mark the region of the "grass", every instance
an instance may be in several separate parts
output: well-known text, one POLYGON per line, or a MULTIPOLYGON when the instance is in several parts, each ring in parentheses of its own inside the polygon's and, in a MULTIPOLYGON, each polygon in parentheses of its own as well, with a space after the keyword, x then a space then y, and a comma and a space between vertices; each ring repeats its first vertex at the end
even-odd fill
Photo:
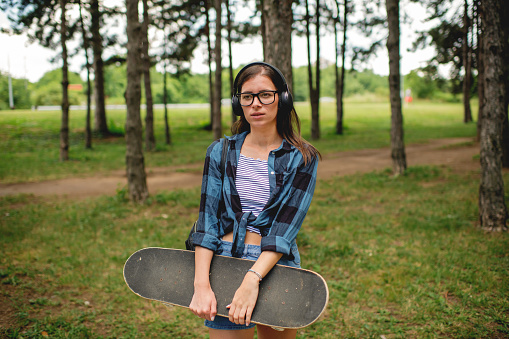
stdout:
MULTIPOLYGON (((410 167, 406 174, 395 178, 385 171, 319 180, 314 199, 298 239, 304 267, 320 272, 329 283, 330 301, 325 316, 317 323, 299 331, 299 338, 468 338, 509 338, 509 251, 508 234, 485 234, 477 228, 479 174, 475 172, 457 173, 447 167, 410 167)), ((190 226, 198 214, 199 187, 191 189, 157 193, 142 205, 129 203, 122 188, 115 196, 103 196, 77 201, 22 195, 0 197, 0 337, 13 338, 164 338, 203 338, 208 335, 201 321, 184 308, 171 308, 139 298, 129 291, 123 280, 122 267, 129 255, 142 247, 155 246, 182 248, 190 226)), ((58 118, 56 113, 34 112, 0 112, 1 160, 2 182, 14 182, 72 176, 82 176, 122 169, 124 158, 122 140, 95 140, 93 152, 82 150, 78 119, 72 120, 74 143, 71 149, 72 162, 61 163, 48 157, 57 155, 58 118)), ((388 104, 349 105, 345 136, 333 136, 333 109, 324 105, 322 139, 315 143, 324 154, 341 150, 381 147, 388 145, 388 104)), ((461 123, 461 106, 425 103, 411 106, 405 110, 406 142, 420 142, 439 137, 472 137, 476 127, 461 123)), ((203 130, 202 111, 183 111, 173 117, 175 145, 162 147, 145 157, 150 166, 190 165, 200 162, 211 135, 203 130)), ((305 132, 309 125, 306 108, 301 107, 305 132)), ((110 119, 121 121, 121 112, 110 113, 110 119)), ((72 112, 75 119, 80 113, 72 112)))
MULTIPOLYGON (((411 167, 407 174, 396 179, 386 171, 319 181, 314 200, 298 239, 304 267, 320 272, 329 283, 330 302, 324 319, 299 332, 299 338, 396 338, 486 337, 501 338, 509 336, 509 289, 507 285, 509 262, 507 234, 484 234, 476 228, 478 177, 476 173, 454 174, 445 167, 411 167)), ((182 248, 189 228, 198 212, 199 188, 156 194, 145 205, 134 205, 125 201, 121 192, 113 197, 100 197, 83 201, 48 200, 27 195, 5 197, 0 200, 0 281, 2 285, 1 299, 8 321, 0 331, 0 336, 14 338, 42 337, 45 333, 54 338, 175 337, 198 338, 207 336, 201 321, 184 308, 169 308, 141 299, 129 291, 122 278, 123 262, 137 249, 149 246, 182 248)))
MULTIPOLYGON (((10 183, 56 179, 68 177, 102 175, 125 169, 125 138, 94 139, 92 151, 84 148, 84 131, 85 111, 70 111, 70 160, 62 164, 59 160, 59 144, 60 112, 16 111, 0 111, 0 180, 4 183, 10 183)), ((346 103, 344 135, 335 135, 335 104, 325 103, 321 106, 321 139, 313 142, 323 154, 347 150, 387 147, 390 145, 390 111, 388 103, 346 103)), ((145 164, 147 168, 190 164, 197 165, 203 161, 205 150, 212 140, 212 134, 202 128, 208 123, 208 111, 204 109, 177 109, 169 112, 173 145, 164 144, 164 124, 162 111, 155 111, 155 125, 157 145, 156 152, 145 153, 145 164)), ((463 124, 462 118, 461 104, 416 103, 404 108, 405 138, 406 143, 424 142, 436 138, 475 136, 475 124, 463 124)), ((309 140, 310 136, 310 110, 308 104, 298 104, 297 109, 302 121, 303 136, 309 140)), ((108 111, 109 127, 122 133, 125 122, 125 111, 108 111)), ((223 113, 224 134, 229 134, 230 109, 225 109, 223 113)))

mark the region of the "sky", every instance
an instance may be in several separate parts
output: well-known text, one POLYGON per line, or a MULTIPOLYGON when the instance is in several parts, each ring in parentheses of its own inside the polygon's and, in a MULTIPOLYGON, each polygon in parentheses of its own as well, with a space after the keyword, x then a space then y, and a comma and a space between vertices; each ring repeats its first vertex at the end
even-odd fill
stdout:
MULTIPOLYGON (((29 44, 26 36, 10 36, 4 33, 0 33, 0 71, 4 73, 10 72, 14 78, 27 78, 31 82, 36 82, 48 71, 60 67, 60 63, 52 64, 49 60, 59 52, 41 47, 37 43, 29 44)), ((426 65, 427 61, 433 56, 433 49, 429 47, 423 50, 413 53, 407 51, 411 46, 416 36, 414 30, 423 28, 426 24, 424 11, 413 4, 409 11, 413 19, 411 23, 411 29, 406 29, 402 25, 401 34, 401 74, 406 74, 412 70, 426 65)), ((233 62, 234 67, 263 59, 261 38, 246 39, 243 43, 233 45, 233 62)), ((306 38, 294 36, 292 40, 292 63, 294 67, 307 65, 306 38)), ((385 75, 389 74, 387 48, 380 48, 375 58, 371 59, 368 67, 372 69, 376 74, 385 75)), ((321 58, 334 62, 335 49, 334 36, 330 34, 324 34, 321 38, 321 58)), ((208 73, 208 67, 205 62, 206 47, 202 46, 196 50, 191 66, 191 70, 196 73, 208 73)), ((70 60, 70 71, 80 72, 80 66, 84 61, 70 60)), ((10 25, 4 12, 0 12, 0 27, 5 28, 10 25)), ((312 62, 316 60, 315 47, 312 46, 312 62)), ((222 51, 226 51, 227 47, 225 43, 222 51)))

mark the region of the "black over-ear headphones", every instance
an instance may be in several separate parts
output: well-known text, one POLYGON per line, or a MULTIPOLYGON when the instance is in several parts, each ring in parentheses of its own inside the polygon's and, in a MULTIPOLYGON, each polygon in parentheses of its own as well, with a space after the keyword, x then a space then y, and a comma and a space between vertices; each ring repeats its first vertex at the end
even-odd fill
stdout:
POLYGON ((242 116, 243 112, 242 107, 237 96, 239 90, 238 85, 238 80, 240 75, 248 68, 252 66, 259 65, 266 66, 270 68, 278 74, 280 78, 283 85, 283 89, 278 93, 279 97, 278 107, 279 109, 278 113, 283 114, 289 114, 293 107, 293 99, 288 87, 286 80, 280 70, 273 66, 267 63, 261 62, 254 62, 247 65, 240 70, 236 77, 233 85, 234 93, 232 97, 232 109, 234 113, 238 116, 242 116))

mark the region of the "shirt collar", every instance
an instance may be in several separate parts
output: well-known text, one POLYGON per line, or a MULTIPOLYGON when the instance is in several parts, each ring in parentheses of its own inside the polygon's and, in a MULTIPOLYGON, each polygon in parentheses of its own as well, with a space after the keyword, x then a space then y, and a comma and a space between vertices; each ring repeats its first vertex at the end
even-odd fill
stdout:
MULTIPOLYGON (((244 132, 238 134, 234 134, 233 136, 225 136, 226 139, 235 141, 237 146, 237 142, 238 142, 238 146, 240 149, 248 133, 248 131, 244 131, 244 132)), ((281 145, 276 149, 272 151, 276 152, 283 150, 289 152, 295 149, 295 146, 291 144, 283 138, 281 145)))

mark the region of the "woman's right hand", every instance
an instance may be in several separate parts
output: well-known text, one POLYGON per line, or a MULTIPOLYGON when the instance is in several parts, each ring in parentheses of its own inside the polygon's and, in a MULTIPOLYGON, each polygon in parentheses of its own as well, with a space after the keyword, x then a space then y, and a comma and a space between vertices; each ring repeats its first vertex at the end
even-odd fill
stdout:
POLYGON ((191 302, 189 307, 194 314, 202 318, 212 321, 217 313, 217 304, 216 300, 215 295, 210 286, 203 286, 201 287, 195 287, 195 291, 191 302))

